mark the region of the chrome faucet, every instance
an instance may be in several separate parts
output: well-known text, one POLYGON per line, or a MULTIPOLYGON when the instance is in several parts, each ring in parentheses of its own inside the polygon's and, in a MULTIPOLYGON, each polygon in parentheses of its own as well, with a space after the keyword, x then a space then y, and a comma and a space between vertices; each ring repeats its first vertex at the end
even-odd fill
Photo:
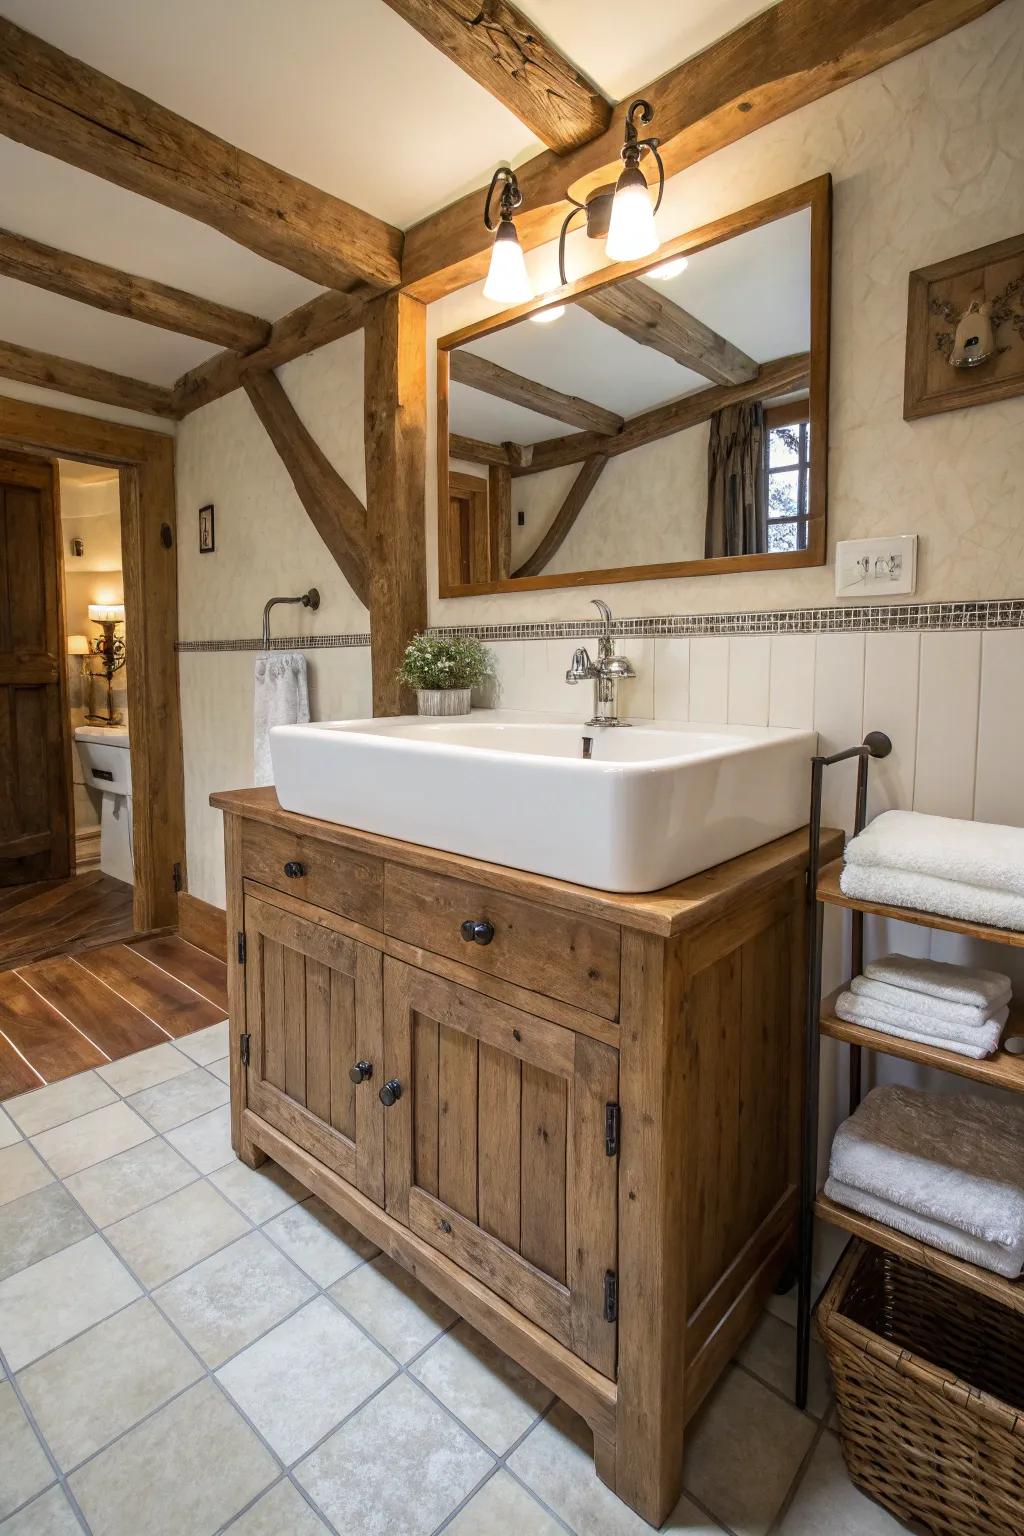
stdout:
POLYGON ((603 617, 604 627, 599 639, 597 660, 593 662, 586 648, 580 647, 574 653, 571 664, 566 673, 566 682, 571 685, 590 680, 594 682, 594 715, 586 724, 610 727, 627 727, 631 722, 619 718, 617 710, 617 687, 619 679, 631 679, 637 676, 628 658, 615 654, 611 631, 612 616, 609 606, 600 599, 592 599, 603 617))

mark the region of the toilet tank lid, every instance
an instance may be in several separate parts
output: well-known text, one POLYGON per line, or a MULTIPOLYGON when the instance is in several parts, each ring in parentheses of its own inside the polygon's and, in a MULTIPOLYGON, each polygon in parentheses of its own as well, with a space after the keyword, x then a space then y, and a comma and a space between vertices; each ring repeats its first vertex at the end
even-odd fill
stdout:
POLYGON ((103 743, 113 747, 129 748, 129 731, 126 725, 105 726, 90 724, 75 726, 74 736, 77 741, 103 743))

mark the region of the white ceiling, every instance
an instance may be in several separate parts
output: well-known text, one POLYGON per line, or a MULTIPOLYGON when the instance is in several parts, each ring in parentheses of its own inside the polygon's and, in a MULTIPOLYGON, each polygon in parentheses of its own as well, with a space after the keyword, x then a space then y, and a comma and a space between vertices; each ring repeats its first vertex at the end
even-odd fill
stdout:
MULTIPOLYGON (((526 159, 541 147, 522 123, 378 0, 85 0, 0 0, 1 14, 239 146, 403 228, 483 183, 498 162, 526 159)), ((0 226, 273 319, 319 291, 312 284, 257 257, 209 228, 50 158, 0 138, 0 226)), ((624 21, 621 0, 527 0, 531 18, 614 100, 667 70, 766 7, 763 0, 699 0, 649 7, 635 25, 624 21)), ((216 349, 0 279, 0 337, 159 383, 168 383, 216 349)))
MULTIPOLYGON (((810 212, 803 210, 690 256, 686 270, 669 281, 649 281, 650 288, 695 316, 761 364, 809 348, 810 212)), ((613 410, 626 418, 708 386, 708 380, 649 347, 636 343, 571 304, 561 318, 546 325, 527 320, 470 343, 467 348, 530 379, 613 410)), ((450 419, 452 432, 489 441, 531 443, 572 430, 543 416, 463 386, 452 385, 450 419)))

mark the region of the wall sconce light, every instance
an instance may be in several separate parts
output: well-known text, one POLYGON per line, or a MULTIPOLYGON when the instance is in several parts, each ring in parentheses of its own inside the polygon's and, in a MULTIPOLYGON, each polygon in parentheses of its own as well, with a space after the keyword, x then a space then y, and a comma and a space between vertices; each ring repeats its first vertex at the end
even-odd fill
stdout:
POLYGON ((94 713, 90 703, 87 719, 92 722, 110 725, 120 723, 121 714, 113 709, 112 680, 115 673, 125 665, 126 649, 124 638, 115 634, 115 627, 124 622, 125 612, 123 604, 88 604, 88 614, 90 621, 100 626, 103 633, 94 643, 93 652, 101 657, 107 688, 107 707, 105 715, 94 713))
POLYGON ((487 230, 495 232, 487 278, 483 290, 484 298, 505 306, 527 302, 534 297, 513 217, 523 200, 516 176, 510 168, 504 166, 495 171, 485 200, 484 221, 487 230), (501 190, 498 222, 493 219, 492 208, 494 195, 500 184, 501 190))
POLYGON ((573 220, 580 211, 586 215, 587 237, 605 240, 605 252, 611 261, 637 260, 656 251, 660 244, 654 218, 661 204, 665 179, 664 166, 659 153, 659 139, 654 136, 640 140, 635 118, 645 127, 653 121, 653 107, 641 98, 631 103, 626 116, 625 136, 622 150, 623 170, 614 186, 610 183, 595 188, 582 203, 570 197, 573 206, 561 227, 558 252, 560 279, 564 286, 567 282, 564 257, 566 236, 573 220), (652 208, 648 184, 639 163, 645 150, 653 156, 658 168, 658 193, 652 208))

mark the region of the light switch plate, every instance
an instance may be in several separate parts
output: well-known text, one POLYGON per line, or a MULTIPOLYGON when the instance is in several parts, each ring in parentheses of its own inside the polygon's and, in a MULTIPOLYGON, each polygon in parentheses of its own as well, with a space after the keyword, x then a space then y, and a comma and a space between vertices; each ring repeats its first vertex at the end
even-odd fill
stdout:
POLYGON ((840 541, 836 545, 835 588, 837 596, 849 598, 879 598, 913 593, 916 587, 917 535, 898 535, 884 538, 840 541))

